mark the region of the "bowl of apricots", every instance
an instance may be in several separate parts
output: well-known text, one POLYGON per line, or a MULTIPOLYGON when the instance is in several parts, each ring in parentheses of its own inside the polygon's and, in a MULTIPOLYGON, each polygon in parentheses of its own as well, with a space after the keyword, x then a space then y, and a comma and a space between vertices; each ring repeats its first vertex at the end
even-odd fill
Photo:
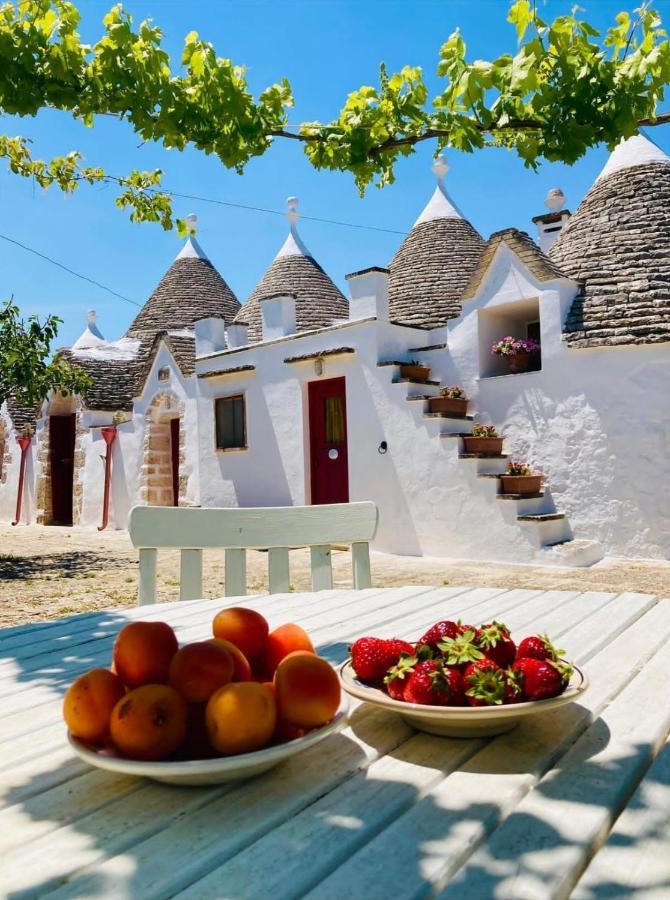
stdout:
POLYGON ((189 785, 216 784, 258 775, 344 727, 348 701, 342 696, 337 673, 326 660, 318 656, 308 635, 298 624, 286 623, 271 631, 265 618, 253 609, 234 607, 221 610, 212 621, 212 637, 180 646, 173 628, 165 622, 134 621, 122 627, 115 640, 110 668, 95 668, 76 678, 65 694, 63 709, 70 744, 79 757, 93 766, 129 775, 143 776, 167 783, 189 785))

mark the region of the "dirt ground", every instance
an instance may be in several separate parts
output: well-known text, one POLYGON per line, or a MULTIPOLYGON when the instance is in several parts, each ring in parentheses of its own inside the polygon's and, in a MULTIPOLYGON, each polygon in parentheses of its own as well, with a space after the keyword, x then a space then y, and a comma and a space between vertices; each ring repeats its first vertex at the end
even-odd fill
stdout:
MULTIPOLYGON (((99 532, 74 528, 0 525, 0 627, 23 624, 106 607, 127 607, 135 604, 137 585, 137 555, 124 531, 99 532)), ((606 559, 592 568, 575 569, 461 561, 372 553, 373 584, 377 587, 413 584, 440 585, 484 585, 493 587, 609 591, 614 592, 635 591, 670 597, 670 563, 606 559)), ((158 591, 160 600, 176 599, 178 592, 178 553, 159 553, 158 591)), ((224 595, 223 553, 207 552, 205 556, 204 591, 206 596, 224 595)), ((248 593, 267 590, 267 554, 252 551, 248 556, 248 593)), ((291 589, 309 590, 309 554, 304 549, 291 552, 291 589)), ((339 587, 350 587, 350 553, 335 550, 333 554, 334 584, 339 587)))

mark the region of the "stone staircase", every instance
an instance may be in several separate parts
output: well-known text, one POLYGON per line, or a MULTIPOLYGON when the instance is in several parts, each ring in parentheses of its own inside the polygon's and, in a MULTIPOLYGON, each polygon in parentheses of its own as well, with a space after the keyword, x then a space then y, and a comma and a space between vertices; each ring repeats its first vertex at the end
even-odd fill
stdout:
MULTIPOLYGON (((506 470, 510 454, 466 453, 463 439, 472 433, 475 417, 470 414, 460 417, 447 413, 429 411, 429 399, 439 396, 441 382, 434 380, 417 381, 401 376, 399 367, 408 363, 401 360, 379 361, 378 366, 394 368, 397 372, 392 375, 391 384, 406 386, 406 401, 411 402, 413 413, 438 429, 433 436, 445 441, 445 445, 456 450, 460 462, 470 470, 470 474, 491 484, 491 501, 505 503, 504 515, 506 519, 513 517, 517 527, 521 529, 533 555, 529 562, 542 562, 556 565, 589 566, 600 560, 603 556, 600 544, 596 541, 575 539, 566 515, 557 510, 547 485, 537 494, 526 495, 503 493, 500 477, 506 470)), ((410 349, 410 358, 417 353, 441 349, 446 345, 441 344, 428 347, 410 349)))

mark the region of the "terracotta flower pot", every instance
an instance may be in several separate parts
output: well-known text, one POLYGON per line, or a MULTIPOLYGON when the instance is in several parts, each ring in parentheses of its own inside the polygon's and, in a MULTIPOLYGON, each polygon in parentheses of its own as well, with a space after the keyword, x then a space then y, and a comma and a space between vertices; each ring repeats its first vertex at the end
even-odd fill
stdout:
POLYGON ((516 374, 528 372, 530 368, 533 354, 523 351, 506 357, 508 366, 510 373, 516 374))
POLYGON ((430 412, 439 413, 445 413, 457 418, 463 418, 466 414, 469 401, 465 398, 460 399, 445 397, 434 397, 429 400, 430 412))
POLYGON ((503 446, 503 438, 499 437, 464 437, 465 452, 469 454, 476 453, 480 453, 490 455, 501 455, 503 446))
POLYGON ((430 372, 430 368, 427 366, 406 364, 408 365, 400 365, 400 371, 401 377, 411 379, 409 380, 424 382, 428 380, 430 372))
POLYGON ((502 488, 502 492, 508 494, 530 495, 540 493, 542 485, 542 475, 521 476, 507 475, 501 475, 502 488))

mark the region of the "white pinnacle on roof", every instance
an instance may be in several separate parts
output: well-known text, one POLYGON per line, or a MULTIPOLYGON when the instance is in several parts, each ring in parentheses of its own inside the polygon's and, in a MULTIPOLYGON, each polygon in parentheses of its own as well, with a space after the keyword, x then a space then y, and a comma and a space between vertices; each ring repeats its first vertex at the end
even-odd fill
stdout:
POLYGON ((209 260, 196 239, 195 235, 197 228, 197 216, 191 212, 186 218, 186 222, 189 228, 189 235, 184 245, 175 259, 194 258, 209 260))
POLYGON ((95 310, 90 309, 87 314, 87 323, 86 327, 78 339, 72 346, 71 350, 78 350, 95 347, 105 343, 105 339, 96 324, 97 315, 95 310))
POLYGON ((311 257, 311 254, 299 236, 297 230, 297 223, 299 218, 298 207, 298 201, 296 197, 288 197, 287 202, 288 210, 285 215, 290 224, 290 231, 284 243, 274 259, 290 256, 300 256, 311 257))
POLYGON ((430 200, 415 222, 414 226, 440 218, 464 218, 449 196, 444 185, 445 177, 449 169, 449 167, 443 154, 434 159, 432 169, 437 178, 438 183, 430 200))
POLYGON ((622 140, 610 155, 606 164, 595 181, 597 182, 619 170, 655 163, 670 164, 670 157, 645 135, 641 133, 622 140))

